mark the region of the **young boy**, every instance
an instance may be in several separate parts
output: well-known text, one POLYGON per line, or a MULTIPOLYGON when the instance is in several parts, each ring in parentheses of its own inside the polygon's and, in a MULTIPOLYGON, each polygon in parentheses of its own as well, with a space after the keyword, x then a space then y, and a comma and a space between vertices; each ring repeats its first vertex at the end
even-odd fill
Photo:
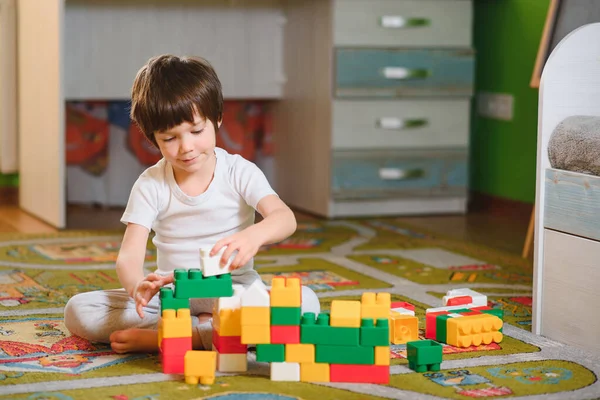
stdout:
MULTIPOLYGON (((158 350, 157 325, 160 315, 160 302, 157 294, 162 286, 172 283, 174 268, 198 268, 200 264, 199 248, 212 246, 211 257, 225 247, 221 260, 222 265, 232 256, 232 280, 247 287, 260 277, 253 268, 253 257, 262 245, 280 241, 290 236, 296 230, 296 221, 293 213, 271 188, 263 173, 253 163, 216 147, 216 136, 222 120, 223 101, 220 81, 210 64, 202 59, 164 55, 150 59, 140 70, 133 83, 131 116, 147 137, 160 151, 163 157, 159 162, 142 173, 133 186, 127 206, 121 221, 127 225, 116 264, 117 275, 124 289, 88 292, 76 295, 65 306, 65 326, 74 334, 92 341, 110 343, 114 352, 149 352, 158 350), (155 232, 153 242, 157 249, 157 271, 144 276, 143 268, 147 242, 151 229, 155 232), (254 224, 255 209, 263 216, 263 221, 254 224)), ((189 302, 193 320, 192 340, 194 349, 210 349, 212 340, 211 312, 214 299, 194 299, 189 302)), ((319 312, 319 300, 311 289, 302 287, 303 312, 319 312)))

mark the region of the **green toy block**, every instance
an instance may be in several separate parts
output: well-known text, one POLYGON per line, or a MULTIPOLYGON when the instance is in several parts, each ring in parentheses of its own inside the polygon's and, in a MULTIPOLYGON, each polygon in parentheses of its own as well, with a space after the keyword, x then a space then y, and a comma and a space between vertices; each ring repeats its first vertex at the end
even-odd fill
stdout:
POLYGON ((230 273, 216 276, 204 277, 200 269, 190 269, 187 271, 184 269, 176 269, 174 272, 175 299, 207 298, 230 297, 233 295, 233 287, 230 273))
POLYGON ((301 307, 271 307, 271 325, 281 326, 300 325, 301 317, 301 307))
POLYGON ((420 340, 407 343, 407 356, 409 364, 409 368, 417 372, 434 371, 439 371, 442 360, 442 345, 432 340, 420 340))
MULTIPOLYGON (((498 317, 503 321, 504 321, 504 310, 502 309, 492 309, 488 310, 481 310, 482 314, 483 313, 494 315, 498 317)), ((498 331, 501 332, 502 332, 503 328, 502 328, 498 331)))
POLYGON ((263 362, 285 362, 285 344, 256 344, 256 361, 263 362))
POLYGON ((390 342, 389 335, 389 323, 388 319, 376 319, 376 324, 374 327, 373 319, 369 318, 367 319, 362 319, 360 331, 360 346, 389 346, 390 342))
POLYGON ((302 315, 301 328, 301 333, 300 342, 309 344, 322 345, 358 346, 359 346, 360 328, 338 327, 330 327, 330 314, 319 314, 316 322, 314 313, 305 313, 302 315))
POLYGON ((315 362, 318 363, 341 364, 352 364, 371 365, 375 363, 375 351, 374 347, 360 346, 321 345, 315 345, 315 362))
POLYGON ((451 318, 453 318, 448 315, 437 315, 436 318, 436 341, 443 343, 446 343, 447 337, 447 320, 451 318))
POLYGON ((189 309, 189 299, 179 299, 174 297, 174 293, 172 289, 167 287, 162 287, 160 290, 160 294, 161 316, 163 311, 163 310, 174 309, 172 310, 185 309, 189 309))

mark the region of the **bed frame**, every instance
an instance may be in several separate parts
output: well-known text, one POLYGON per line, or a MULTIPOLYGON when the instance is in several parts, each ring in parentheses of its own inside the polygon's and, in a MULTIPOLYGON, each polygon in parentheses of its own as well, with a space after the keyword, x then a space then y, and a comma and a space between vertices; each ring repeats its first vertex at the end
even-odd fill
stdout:
POLYGON ((539 98, 536 209, 533 297, 533 332, 560 341, 600 353, 600 226, 600 177, 552 169, 548 157, 548 142, 555 127, 566 117, 577 115, 600 116, 600 23, 594 23, 576 29, 563 39, 552 52, 545 66, 541 80, 539 98))

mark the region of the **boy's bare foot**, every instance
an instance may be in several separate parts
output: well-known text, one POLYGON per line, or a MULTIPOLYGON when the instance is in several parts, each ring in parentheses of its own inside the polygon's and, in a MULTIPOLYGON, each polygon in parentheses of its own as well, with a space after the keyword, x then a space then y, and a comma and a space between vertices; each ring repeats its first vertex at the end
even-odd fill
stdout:
POLYGON ((156 330, 133 328, 130 329, 122 330, 113 332, 110 336, 111 348, 117 353, 158 353, 158 333, 156 330))

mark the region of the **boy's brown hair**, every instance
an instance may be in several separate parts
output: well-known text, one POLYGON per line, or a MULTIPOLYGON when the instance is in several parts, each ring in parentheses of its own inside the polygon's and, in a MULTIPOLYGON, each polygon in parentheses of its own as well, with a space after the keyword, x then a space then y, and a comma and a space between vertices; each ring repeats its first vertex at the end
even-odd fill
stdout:
POLYGON ((218 122, 222 120, 223 105, 222 86, 215 71, 207 60, 197 57, 179 57, 167 54, 151 58, 138 72, 134 81, 131 95, 132 99, 130 117, 140 128, 148 140, 158 147, 154 134, 167 130, 184 122, 193 122, 195 112, 199 113, 203 118, 210 120, 218 132, 218 122))

